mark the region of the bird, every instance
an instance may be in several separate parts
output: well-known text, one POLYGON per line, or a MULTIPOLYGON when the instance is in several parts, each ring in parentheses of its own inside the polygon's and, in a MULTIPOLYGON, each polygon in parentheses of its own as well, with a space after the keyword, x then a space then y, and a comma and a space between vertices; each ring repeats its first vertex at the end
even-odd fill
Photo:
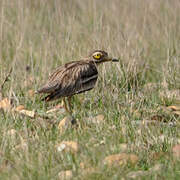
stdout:
POLYGON ((46 83, 40 88, 36 91, 36 93, 43 94, 47 94, 42 100, 46 102, 54 100, 61 98, 63 98, 64 106, 65 106, 65 110, 71 114, 72 112, 71 98, 73 95, 82 93, 86 91, 88 91, 94 88, 98 78, 98 69, 97 67, 102 63, 111 61, 112 62, 116 62, 120 61, 116 58, 111 58, 106 51, 102 50, 96 50, 91 52, 88 56, 77 61, 72 61, 65 64, 55 69, 49 77, 46 83))

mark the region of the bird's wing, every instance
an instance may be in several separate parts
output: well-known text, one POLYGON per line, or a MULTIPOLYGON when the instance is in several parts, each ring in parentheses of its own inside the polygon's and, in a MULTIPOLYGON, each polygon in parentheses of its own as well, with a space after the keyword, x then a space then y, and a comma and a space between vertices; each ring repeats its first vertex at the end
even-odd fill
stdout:
POLYGON ((47 83, 42 88, 37 91, 40 93, 49 93, 53 95, 53 99, 64 96, 69 96, 83 92, 91 89, 94 87, 98 77, 98 72, 95 64, 93 63, 88 63, 84 61, 80 61, 78 62, 72 62, 58 68, 53 72, 49 78, 47 83))

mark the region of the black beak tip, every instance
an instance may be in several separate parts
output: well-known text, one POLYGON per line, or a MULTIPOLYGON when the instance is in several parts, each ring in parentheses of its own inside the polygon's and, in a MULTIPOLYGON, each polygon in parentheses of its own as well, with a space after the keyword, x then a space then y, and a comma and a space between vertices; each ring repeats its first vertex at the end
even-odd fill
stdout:
POLYGON ((119 62, 119 60, 115 58, 114 59, 113 57, 112 62, 119 62))

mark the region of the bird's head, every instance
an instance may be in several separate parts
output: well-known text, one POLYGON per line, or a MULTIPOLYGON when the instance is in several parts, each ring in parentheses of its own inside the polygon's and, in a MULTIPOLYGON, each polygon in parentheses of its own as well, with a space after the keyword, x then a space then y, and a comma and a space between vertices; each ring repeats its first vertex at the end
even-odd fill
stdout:
POLYGON ((89 58, 95 62, 97 64, 104 62, 112 61, 113 62, 118 62, 119 60, 115 58, 109 57, 107 52, 106 52, 102 50, 97 50, 93 51, 90 55, 89 58))

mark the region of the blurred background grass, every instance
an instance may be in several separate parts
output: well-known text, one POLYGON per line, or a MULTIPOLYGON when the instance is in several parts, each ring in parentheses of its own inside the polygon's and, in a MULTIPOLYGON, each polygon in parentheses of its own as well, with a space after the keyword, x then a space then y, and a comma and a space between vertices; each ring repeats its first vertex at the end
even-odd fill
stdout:
MULTIPOLYGON (((43 112, 47 107, 39 101, 39 97, 29 98, 28 90, 35 90, 42 85, 51 71, 59 65, 72 60, 77 60, 89 54, 92 50, 99 49, 106 50, 110 54, 120 59, 120 64, 105 64, 100 67, 100 76, 96 88, 92 91, 74 98, 74 106, 76 117, 82 125, 82 129, 78 130, 71 129, 63 135, 59 135, 57 127, 46 129, 40 128, 29 119, 7 114, 1 115, 1 126, 0 130, 3 135, 1 139, 1 151, 4 155, 1 161, 8 160, 14 165, 9 169, 3 169, 1 175, 2 179, 16 177, 22 179, 56 179, 59 170, 72 169, 74 174, 74 179, 114 179, 125 176, 131 170, 147 169, 157 162, 150 160, 149 153, 156 151, 169 152, 172 145, 167 142, 163 143, 153 141, 150 147, 149 140, 164 134, 170 137, 179 138, 178 127, 173 129, 168 126, 158 128, 143 129, 139 136, 136 127, 132 126, 132 121, 136 120, 151 119, 151 116, 158 113, 163 114, 158 108, 162 105, 171 105, 178 100, 180 85, 180 11, 180 2, 176 0, 172 1, 156 0, 100 0, 84 1, 78 0, 74 1, 56 0, 52 1, 46 0, 19 0, 15 1, 0 0, 0 82, 2 82, 10 67, 14 68, 9 82, 5 86, 5 96, 12 98, 15 106, 22 104, 28 108, 43 112), (101 164, 103 156, 118 152, 119 143, 133 144, 136 148, 129 148, 129 152, 140 153, 140 163, 135 167, 123 167, 122 171, 118 169, 107 169, 101 164), (64 140, 77 140, 84 148, 77 158, 70 154, 66 155, 59 155, 55 152, 54 143, 64 140), (20 151, 12 154, 12 141, 6 138, 6 131, 13 128, 17 130, 27 140, 29 151, 25 153, 20 151), (101 127, 86 125, 86 117, 101 113, 105 116, 106 123, 101 127), (96 173, 84 176, 79 171, 79 162, 88 160, 93 167, 97 168, 96 173), (105 147, 94 148, 92 138, 102 140, 104 136, 107 142, 105 147), (37 138, 38 142, 34 136, 34 130, 37 138), (135 114, 138 109, 139 115, 135 114), (115 126, 115 130, 110 129, 115 126)), ((163 179, 168 176, 171 178, 178 177, 178 172, 173 172, 180 167, 178 162, 174 163, 173 160, 168 164, 170 158, 163 157, 160 161, 166 164, 166 170, 159 176, 163 179)), ((164 119, 168 121, 172 119, 177 122, 180 118, 173 115, 165 115, 164 119)), ((61 120, 63 116, 55 115, 54 119, 61 120)))

